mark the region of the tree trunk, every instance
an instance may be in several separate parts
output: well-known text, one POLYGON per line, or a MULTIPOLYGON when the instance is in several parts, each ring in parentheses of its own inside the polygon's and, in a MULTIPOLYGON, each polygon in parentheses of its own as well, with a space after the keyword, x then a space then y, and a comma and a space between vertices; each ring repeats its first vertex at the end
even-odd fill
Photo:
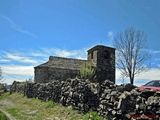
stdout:
POLYGON ((130 82, 133 86, 134 82, 134 77, 131 77, 130 80, 130 82))

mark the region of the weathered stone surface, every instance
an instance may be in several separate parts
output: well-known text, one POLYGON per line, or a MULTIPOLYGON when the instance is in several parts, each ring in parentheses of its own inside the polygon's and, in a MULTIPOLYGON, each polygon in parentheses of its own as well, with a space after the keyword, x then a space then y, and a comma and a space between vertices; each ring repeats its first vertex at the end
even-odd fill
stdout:
POLYGON ((135 86, 129 84, 123 85, 118 86, 108 80, 105 80, 101 85, 97 83, 93 83, 88 80, 74 79, 68 79, 65 81, 54 81, 47 83, 31 83, 21 84, 18 82, 14 82, 11 88, 10 94, 11 93, 16 92, 20 92, 22 93, 29 98, 37 98, 42 100, 45 101, 54 100, 52 101, 58 102, 65 106, 70 106, 74 109, 76 109, 80 111, 87 112, 91 109, 98 112, 101 116, 107 119, 128 120, 129 118, 129 114, 132 113, 140 114, 144 114, 147 112, 153 113, 157 115, 157 117, 160 117, 160 92, 158 91, 151 91, 145 90, 141 91, 135 86))
MULTIPOLYGON (((5 91, 3 92, 7 92, 7 89, 5 84, 1 84, 0 82, 0 90, 5 91)), ((0 94, 1 96, 1 92, 0 94)))
POLYGON ((74 78, 81 75, 79 73, 83 65, 87 62, 91 63, 91 65, 95 70, 95 77, 94 81, 101 83, 105 80, 108 79, 113 82, 115 83, 115 48, 108 47, 103 45, 98 45, 88 50, 88 59, 86 60, 74 59, 70 58, 66 58, 60 57, 50 56, 48 61, 47 62, 35 67, 34 68, 34 73, 35 73, 34 77, 35 77, 34 79, 36 83, 45 83, 49 82, 53 80, 61 80, 63 81, 69 78, 74 78))

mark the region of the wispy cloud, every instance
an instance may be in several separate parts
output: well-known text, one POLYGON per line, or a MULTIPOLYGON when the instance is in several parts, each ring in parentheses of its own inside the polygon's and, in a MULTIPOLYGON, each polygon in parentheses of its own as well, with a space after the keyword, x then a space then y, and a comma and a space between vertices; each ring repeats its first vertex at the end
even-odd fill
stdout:
POLYGON ((0 62, 10 62, 10 60, 0 57, 0 62))
POLYGON ((43 48, 43 50, 44 52, 54 56, 65 57, 70 57, 78 59, 85 59, 88 57, 86 56, 87 54, 86 55, 87 50, 86 49, 78 50, 69 51, 67 50, 55 48, 43 48))
POLYGON ((113 38, 113 32, 111 31, 109 31, 107 35, 109 38, 113 38))
POLYGON ((7 83, 11 83, 11 80, 13 83, 13 79, 21 81, 23 81, 29 78, 34 76, 34 66, 36 66, 43 63, 48 61, 50 55, 51 56, 68 57, 72 58, 81 59, 86 59, 87 57, 87 49, 77 50, 73 50, 71 51, 63 49, 55 48, 43 48, 35 51, 33 50, 28 51, 24 50, 18 51, 12 50, 4 51, 0 51, 0 65, 4 73, 4 78, 6 79, 7 83))
POLYGON ((12 60, 19 62, 26 63, 36 64, 37 62, 37 60, 32 59, 32 58, 20 56, 21 55, 10 54, 12 53, 6 53, 6 58, 11 61, 12 60))
POLYGON ((47 61, 49 56, 67 57, 78 59, 87 59, 87 51, 86 49, 78 50, 73 50, 71 51, 62 49, 54 48, 43 48, 35 52, 33 50, 31 51, 25 52, 27 51, 13 51, 15 50, 9 51, 0 51, 0 56, 1 60, 0 58, 0 63, 3 62, 13 62, 11 63, 18 62, 20 64, 26 63, 27 64, 36 65, 42 62, 47 61))
POLYGON ((23 29, 20 25, 16 24, 13 20, 5 16, 2 16, 2 18, 3 18, 9 22, 12 28, 18 31, 19 32, 32 36, 38 38, 38 36, 28 31, 23 29))
POLYGON ((109 43, 108 43, 111 47, 113 43, 112 44, 113 40, 114 34, 112 31, 109 31, 107 34, 107 35, 109 39, 109 43))
POLYGON ((39 57, 43 57, 48 55, 36 52, 32 52, 30 53, 32 56, 39 57))
POLYGON ((158 51, 152 50, 152 53, 155 54, 159 54, 160 52, 160 51, 158 51))
POLYGON ((33 76, 34 74, 34 66, 30 66, 16 65, 2 65, 1 67, 4 72, 4 76, 6 74, 13 74, 22 75, 33 76))

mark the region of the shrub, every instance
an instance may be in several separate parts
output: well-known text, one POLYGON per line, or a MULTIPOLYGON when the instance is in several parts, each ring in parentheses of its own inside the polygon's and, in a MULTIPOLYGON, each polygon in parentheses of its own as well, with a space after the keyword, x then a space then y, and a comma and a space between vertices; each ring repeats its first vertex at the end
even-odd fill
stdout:
POLYGON ((91 63, 87 62, 82 66, 82 68, 80 70, 80 77, 84 79, 89 79, 93 78, 95 74, 95 70, 94 69, 91 65, 91 63))

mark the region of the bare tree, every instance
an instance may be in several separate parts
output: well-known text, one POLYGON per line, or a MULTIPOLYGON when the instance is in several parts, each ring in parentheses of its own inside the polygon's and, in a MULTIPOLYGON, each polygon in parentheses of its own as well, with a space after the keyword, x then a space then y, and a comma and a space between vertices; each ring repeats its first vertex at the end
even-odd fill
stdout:
POLYGON ((127 28, 127 29, 121 32, 117 33, 117 34, 114 38, 114 45, 117 51, 116 52, 116 64, 121 73, 121 75, 126 76, 124 77, 129 77, 131 85, 132 84, 134 84, 134 79, 136 74, 137 75, 142 72, 148 70, 149 66, 149 62, 148 61, 151 56, 151 53, 148 51, 147 46, 147 41, 145 33, 143 31, 134 29, 135 28, 127 28))

